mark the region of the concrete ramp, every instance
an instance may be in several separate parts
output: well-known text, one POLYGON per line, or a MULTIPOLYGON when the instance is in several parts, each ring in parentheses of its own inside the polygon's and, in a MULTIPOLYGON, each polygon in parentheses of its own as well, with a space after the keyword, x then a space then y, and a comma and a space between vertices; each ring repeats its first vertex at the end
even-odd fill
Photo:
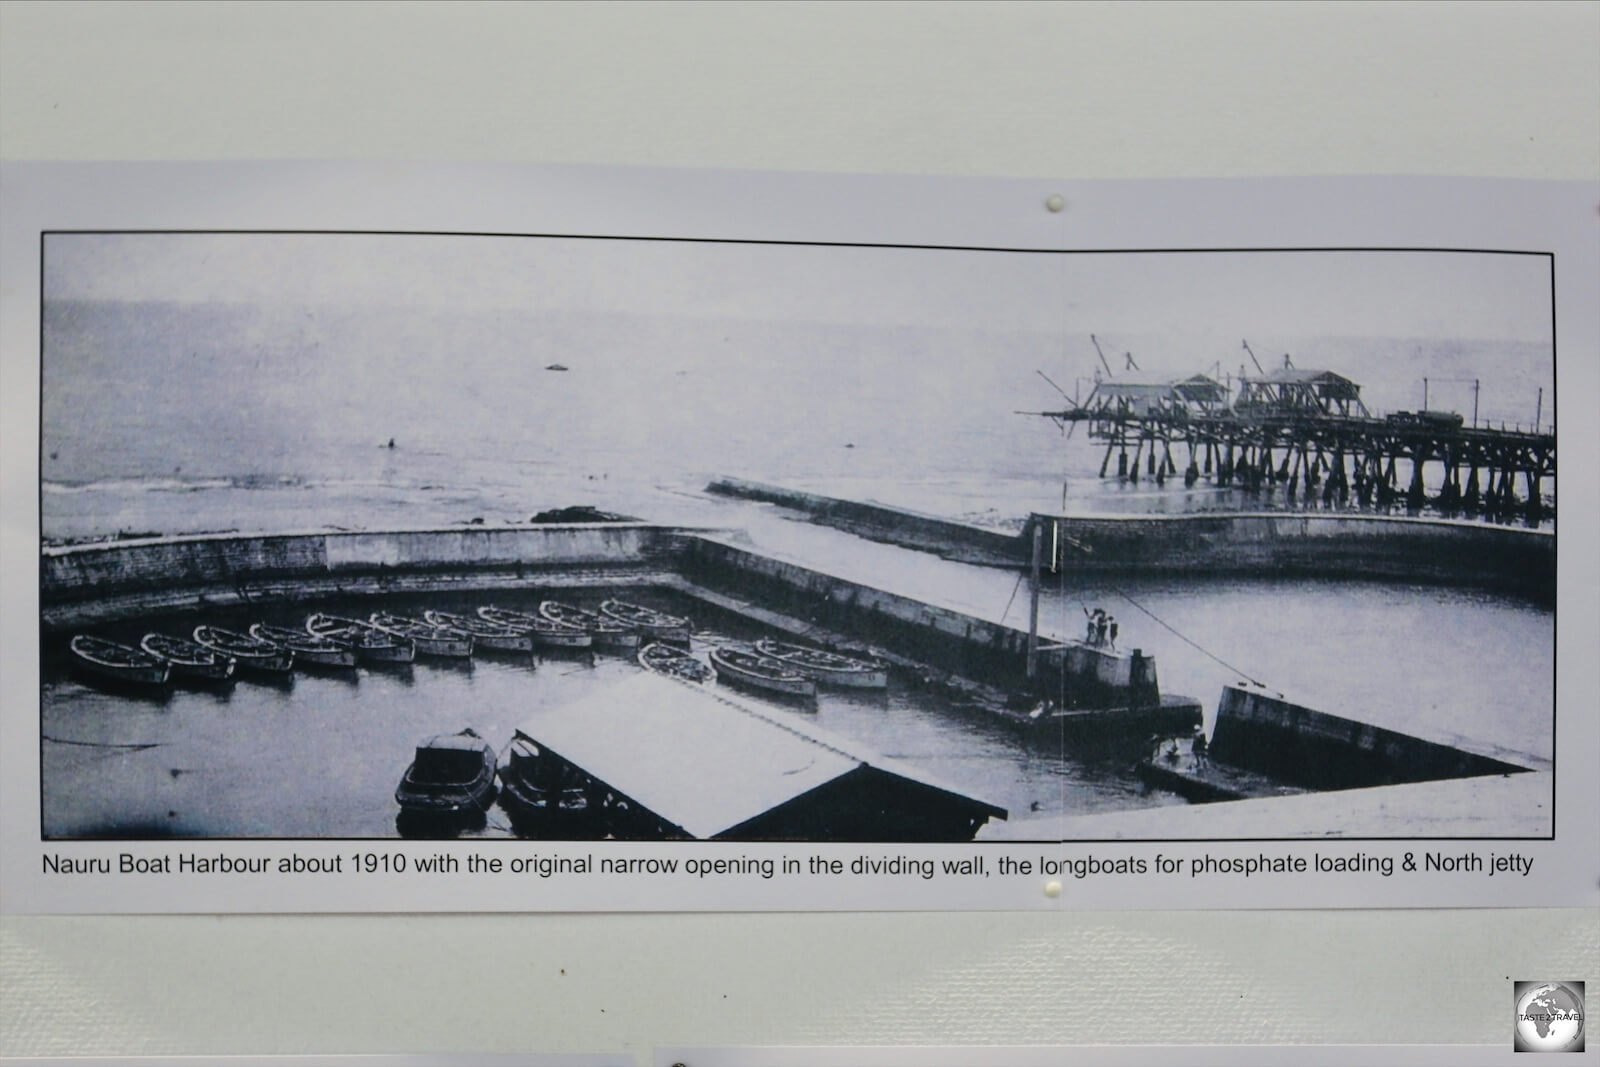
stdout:
POLYGON ((1536 772, 1193 805, 1171 805, 1138 810, 989 824, 979 833, 979 840, 1052 840, 1081 841, 1136 840, 1158 841, 1308 838, 1547 838, 1552 831, 1553 775, 1536 772))

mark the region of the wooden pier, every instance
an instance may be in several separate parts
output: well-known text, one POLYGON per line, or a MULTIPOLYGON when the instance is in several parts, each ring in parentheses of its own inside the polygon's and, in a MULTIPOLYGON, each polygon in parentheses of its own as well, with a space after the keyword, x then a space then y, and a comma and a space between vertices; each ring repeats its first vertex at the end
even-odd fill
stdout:
POLYGON ((1038 412, 1067 429, 1086 422, 1090 438, 1106 446, 1098 475, 1135 482, 1144 477, 1161 484, 1181 473, 1185 487, 1207 477, 1215 484, 1270 494, 1281 487, 1286 499, 1345 505, 1354 497, 1362 507, 1432 506, 1445 513, 1479 514, 1496 519, 1523 517, 1536 522, 1549 512, 1540 489, 1557 471, 1553 429, 1480 425, 1456 413, 1426 410, 1373 416, 1360 399, 1360 385, 1334 372, 1287 367, 1240 380, 1231 403, 1229 387, 1203 374, 1176 380, 1105 379, 1098 382, 1088 398, 1063 410, 1038 412))

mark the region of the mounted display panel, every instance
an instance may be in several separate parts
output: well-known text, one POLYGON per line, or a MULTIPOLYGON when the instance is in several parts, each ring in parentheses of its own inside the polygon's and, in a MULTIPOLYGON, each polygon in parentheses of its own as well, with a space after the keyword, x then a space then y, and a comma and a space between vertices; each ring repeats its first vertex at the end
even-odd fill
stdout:
MULTIPOLYGON (((1576 905, 1596 903, 1600 864, 1593 626, 1562 594, 1595 586, 1596 499, 1582 478, 1557 499, 1557 401, 1595 403, 1597 322, 1592 190, 1583 185, 1410 180, 1052 183, 533 168, 39 165, 5 170, 6 574, 4 735, 3 897, 10 911, 379 911, 1576 905)), ((1561 436, 1592 456, 1595 431, 1582 419, 1561 436)))

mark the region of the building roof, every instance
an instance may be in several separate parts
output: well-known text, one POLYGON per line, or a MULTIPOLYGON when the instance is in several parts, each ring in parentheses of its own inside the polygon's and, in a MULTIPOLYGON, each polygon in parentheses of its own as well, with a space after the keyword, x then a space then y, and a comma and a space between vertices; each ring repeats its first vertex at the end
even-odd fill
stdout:
POLYGON ((542 711, 521 725, 520 730, 541 746, 697 838, 711 838, 868 765, 886 774, 945 793, 1004 818, 1004 810, 975 799, 814 726, 791 721, 718 691, 649 673, 640 673, 567 705, 542 711))
POLYGON ((1326 382, 1352 386, 1356 384, 1350 379, 1329 370, 1315 369, 1305 369, 1291 367, 1274 369, 1264 374, 1246 377, 1247 382, 1263 384, 1308 384, 1316 382, 1326 382))

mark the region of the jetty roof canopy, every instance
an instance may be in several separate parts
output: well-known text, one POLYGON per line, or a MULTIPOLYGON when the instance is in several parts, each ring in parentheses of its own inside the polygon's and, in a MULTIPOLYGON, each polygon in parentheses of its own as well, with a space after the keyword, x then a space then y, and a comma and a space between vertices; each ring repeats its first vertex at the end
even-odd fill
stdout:
POLYGON ((1315 385, 1322 389, 1348 389, 1352 395, 1359 393, 1360 386, 1350 379, 1331 371, 1315 369, 1303 369, 1290 367, 1276 369, 1266 374, 1242 379, 1246 382, 1277 385, 1315 385))
POLYGON ((1126 411, 1143 414, 1159 409, 1167 410, 1194 407, 1214 407, 1226 403, 1227 390, 1222 384, 1203 374, 1197 374, 1181 379, 1159 379, 1147 376, 1106 379, 1097 383, 1084 405, 1104 411, 1114 406, 1126 411))
POLYGON ((767 711, 714 690, 649 673, 640 673, 563 707, 542 710, 519 729, 545 749, 694 838, 743 837, 831 840, 967 840, 988 817, 1005 818, 1005 810, 971 798, 870 753, 850 750, 849 743, 815 727, 783 720, 781 712, 767 711), (942 826, 971 826, 963 832, 928 831, 930 819, 942 826))
POLYGON ((1241 378, 1239 395, 1234 410, 1254 413, 1339 416, 1368 415, 1360 396, 1360 385, 1332 371, 1283 367, 1258 376, 1241 378))

